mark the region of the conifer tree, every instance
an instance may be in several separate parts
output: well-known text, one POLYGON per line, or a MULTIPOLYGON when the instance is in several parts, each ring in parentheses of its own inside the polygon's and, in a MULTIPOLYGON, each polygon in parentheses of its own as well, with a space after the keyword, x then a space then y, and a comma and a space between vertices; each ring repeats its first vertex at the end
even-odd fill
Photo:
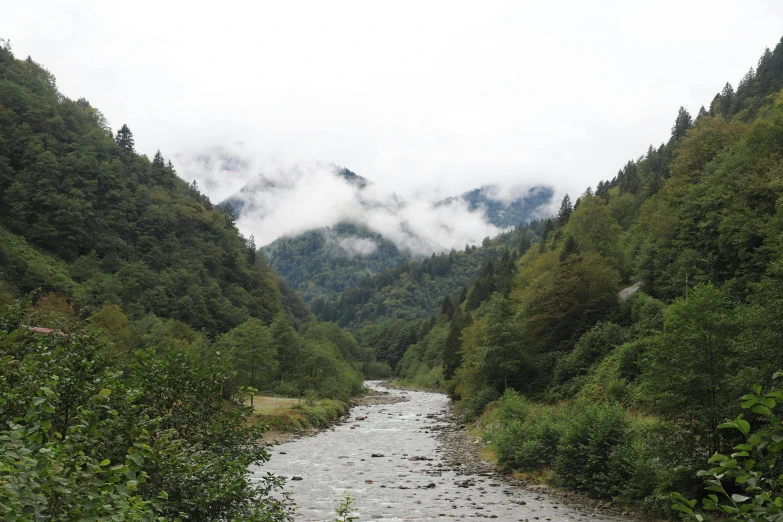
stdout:
POLYGON ((573 209, 570 196, 566 193, 561 202, 561 205, 558 214, 557 219, 558 225, 562 227, 567 223, 571 213, 573 209))
POLYGON ((735 97, 735 93, 733 88, 731 84, 727 82, 724 87, 720 94, 720 112, 725 118, 729 116, 729 112, 735 97))
POLYGON ((674 126, 672 128, 671 135, 673 139, 678 140, 683 138, 685 134, 693 125, 692 117, 685 108, 681 106, 678 113, 674 126))
POLYGON ((165 164, 164 159, 160 151, 161 150, 157 150, 152 162, 152 166, 158 168, 165 168, 165 164))
POLYGON ((126 124, 122 124, 124 125, 117 131, 116 135, 115 140, 117 144, 121 149, 127 153, 134 153, 134 141, 132 133, 126 124))

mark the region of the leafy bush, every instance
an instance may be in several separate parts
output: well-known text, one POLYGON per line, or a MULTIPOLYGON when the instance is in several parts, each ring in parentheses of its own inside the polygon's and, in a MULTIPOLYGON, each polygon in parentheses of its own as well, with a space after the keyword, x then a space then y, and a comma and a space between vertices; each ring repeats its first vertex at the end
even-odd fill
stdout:
POLYGON ((499 398, 500 394, 494 387, 487 386, 483 388, 477 393, 464 400, 462 404, 463 414, 467 421, 471 421, 477 419, 482 413, 487 405, 499 398))
POLYGON ((581 401, 572 407, 563 431, 554 465, 558 482, 564 486, 584 491, 599 496, 613 496, 617 491, 618 485, 614 483, 609 473, 610 465, 619 445, 627 441, 629 426, 625 411, 619 405, 609 404, 597 404, 581 401))
POLYGON ((494 436, 493 442, 498 458, 498 463, 502 466, 528 472, 537 471, 551 467, 557 456, 559 443, 564 427, 563 419, 553 408, 545 408, 534 413, 530 413, 526 420, 512 420, 504 424, 494 436))
MULTIPOLYGON (((761 386, 755 386, 753 392, 742 397, 742 408, 756 414, 763 423, 754 432, 742 413, 734 420, 723 423, 718 428, 735 430, 745 438, 744 442, 733 447, 736 451, 728 455, 716 453, 708 460, 714 467, 698 472, 703 479, 709 492, 702 500, 702 509, 727 513, 731 520, 780 520, 783 515, 783 478, 781 474, 780 455, 783 450, 783 421, 773 410, 783 403, 783 393, 777 391, 762 393, 761 386)), ((673 493, 673 498, 678 501, 672 508, 695 517, 700 522, 705 518, 693 510, 698 502, 694 499, 688 499, 680 493, 673 493)))
POLYGON ((122 371, 109 360, 105 345, 91 333, 75 326, 69 335, 36 336, 24 328, 11 328, 21 317, 21 309, 10 308, 0 320, 0 436, 0 519, 30 521, 45 518, 61 520, 143 520, 187 518, 192 521, 225 520, 289 520, 286 505, 274 500, 269 493, 281 484, 271 475, 254 484, 248 480, 248 465, 263 463, 270 456, 258 442, 264 426, 247 423, 248 409, 221 396, 221 386, 230 377, 217 359, 174 349, 138 351, 122 371))

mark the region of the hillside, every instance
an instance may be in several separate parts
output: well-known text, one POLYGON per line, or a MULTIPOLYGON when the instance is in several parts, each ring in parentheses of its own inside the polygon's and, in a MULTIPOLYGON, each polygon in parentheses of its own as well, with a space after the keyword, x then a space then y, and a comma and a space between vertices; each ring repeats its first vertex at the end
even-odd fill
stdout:
POLYGON ((400 265, 410 260, 410 254, 399 250, 395 244, 366 228, 348 223, 339 223, 335 226, 306 232, 291 238, 283 237, 264 247, 260 251, 267 261, 306 302, 311 303, 318 299, 330 298, 341 293, 345 288, 356 286, 363 278, 400 265))
MULTIPOLYGON (((308 304, 337 297, 344 289, 358 286, 362 279, 388 269, 402 266, 412 260, 420 261, 449 251, 437 239, 415 229, 403 215, 409 203, 395 195, 384 197, 372 192, 372 183, 347 169, 334 166, 320 167, 314 176, 304 168, 295 168, 283 175, 262 175, 244 187, 239 193, 223 202, 220 206, 240 220, 251 215, 263 225, 273 211, 265 207, 270 201, 305 188, 305 179, 314 183, 330 177, 346 182, 347 186, 338 185, 334 190, 349 188, 353 195, 349 207, 355 206, 359 209, 347 210, 341 221, 291 236, 280 237, 261 249, 269 264, 308 304), (401 220, 394 234, 386 237, 371 225, 375 211, 380 212, 380 221, 401 220)), ((550 205, 553 193, 550 187, 537 187, 519 191, 513 196, 501 195, 497 186, 486 186, 461 195, 425 205, 435 212, 442 211, 446 213, 434 228, 441 231, 455 225, 449 221, 469 214, 472 220, 488 224, 495 233, 528 223, 542 216, 550 205), (447 213, 456 212, 453 217, 447 213)), ((455 272, 467 272, 473 277, 486 256, 478 255, 478 263, 468 262, 471 268, 459 268, 455 272)), ((439 302, 444 294, 442 290, 426 297, 429 302, 439 302)), ((467 281, 464 276, 460 276, 458 286, 467 281)), ((452 290, 456 288, 452 283, 445 285, 452 290)), ((424 308, 430 313, 433 308, 428 305, 424 308)))
POLYGON ((7 50, 0 58, 0 226, 4 229, 0 246, 0 278, 12 294, 19 295, 38 289, 66 294, 83 313, 99 309, 106 301, 120 305, 133 318, 149 313, 175 319, 214 334, 222 333, 254 316, 268 323, 283 306, 297 323, 306 319, 308 311, 238 232, 234 224, 196 188, 177 177, 174 167, 159 154, 151 161, 135 153, 132 132, 124 125, 114 137, 101 113, 82 98, 74 101, 59 94, 53 75, 31 60, 17 62, 7 50))
MULTIPOLYGON (((709 466, 705 458, 718 452, 728 456, 752 426, 765 423, 771 411, 754 406, 766 390, 780 390, 772 375, 783 366, 780 325, 783 320, 782 235, 783 189, 783 40, 773 51, 768 50, 735 89, 729 84, 694 118, 681 107, 666 142, 627 164, 609 181, 603 181, 573 202, 564 199, 552 233, 513 264, 509 284, 488 292, 485 276, 474 281, 458 300, 445 304, 416 337, 395 368, 404 382, 448 390, 468 419, 482 418, 483 436, 503 467, 530 474, 550 474, 553 483, 644 510, 653 517, 673 517, 669 491, 704 497, 696 472, 709 466), (742 413, 749 418, 748 429, 727 430, 722 423, 742 413), (642 290, 621 301, 617 290, 636 280, 642 290)), ((758 452, 743 462, 752 473, 766 474, 753 460, 758 452)), ((722 481, 725 488, 744 488, 741 482, 722 481)), ((716 456, 709 463, 729 462, 730 457, 716 456)))
POLYGON ((308 422, 322 422, 310 414, 360 393, 364 376, 387 377, 389 368, 338 326, 317 322, 299 296, 278 277, 251 241, 239 234, 231 213, 214 206, 195 184, 185 183, 158 151, 152 161, 134 151, 134 136, 126 124, 113 133, 100 112, 83 99, 73 101, 58 91, 54 76, 32 60, 15 60, 9 43, 0 39, 0 479, 0 517, 4 520, 291 520, 291 503, 271 497, 281 481, 271 476, 250 482, 249 469, 270 459, 260 439, 266 428, 244 403, 252 391, 306 398, 308 422))
POLYGON ((420 261, 415 261, 365 277, 355 286, 346 288, 340 295, 331 299, 317 299, 311 303, 312 311, 323 320, 335 322, 342 326, 357 329, 368 323, 376 323, 395 319, 414 320, 429 317, 439 309, 445 297, 458 295, 469 282, 481 273, 495 270, 492 260, 506 256, 511 259, 528 250, 532 244, 536 243, 548 228, 547 221, 535 221, 530 224, 485 240, 481 246, 466 247, 464 251, 456 251, 432 256, 420 261))

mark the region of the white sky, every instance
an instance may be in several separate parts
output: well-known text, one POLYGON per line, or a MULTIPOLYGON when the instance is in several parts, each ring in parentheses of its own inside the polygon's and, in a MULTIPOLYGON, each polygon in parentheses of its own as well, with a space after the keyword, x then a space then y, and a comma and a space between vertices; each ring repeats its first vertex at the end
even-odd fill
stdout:
POLYGON ((158 147, 186 180, 195 178, 216 202, 238 189, 255 171, 205 173, 192 162, 193 155, 225 150, 242 157, 256 170, 266 163, 317 161, 336 163, 404 195, 451 196, 487 183, 534 185, 543 182, 574 193, 611 176, 626 162, 667 139, 680 104, 694 114, 729 80, 734 86, 767 47, 773 48, 783 34, 783 4, 780 0, 491 2, 377 1, 135 2, 29 0, 1 10, 0 37, 9 38, 19 59, 29 55, 56 75, 61 92, 72 98, 84 97, 101 110, 115 129, 126 122, 134 133, 137 149, 151 157, 158 147))

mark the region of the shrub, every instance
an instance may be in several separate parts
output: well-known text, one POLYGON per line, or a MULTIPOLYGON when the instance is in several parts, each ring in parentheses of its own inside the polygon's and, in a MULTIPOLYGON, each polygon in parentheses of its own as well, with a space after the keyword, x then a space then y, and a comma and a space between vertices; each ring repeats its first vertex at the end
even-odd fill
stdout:
POLYGON ((556 410, 552 408, 546 408, 529 416, 526 421, 518 420, 513 420, 503 425, 496 434, 494 441, 494 446, 498 459, 498 463, 502 466, 528 472, 538 471, 552 466, 557 456, 559 443, 563 430, 563 423, 556 410))
POLYGON ((627 441, 629 426, 625 411, 620 406, 613 404, 596 404, 579 400, 572 408, 565 424, 554 464, 554 469, 559 483, 564 486, 584 491, 597 496, 614 496, 618 491, 609 471, 610 464, 619 446, 627 441))
POLYGON ((469 421, 477 419, 482 413, 487 405, 499 398, 500 394, 495 388, 487 386, 481 389, 479 392, 463 401, 464 417, 469 421))

